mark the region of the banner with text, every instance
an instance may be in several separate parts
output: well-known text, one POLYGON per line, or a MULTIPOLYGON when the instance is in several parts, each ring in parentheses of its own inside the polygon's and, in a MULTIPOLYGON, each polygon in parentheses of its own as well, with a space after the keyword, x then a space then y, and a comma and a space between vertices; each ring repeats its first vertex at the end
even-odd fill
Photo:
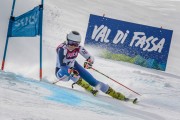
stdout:
POLYGON ((15 17, 11 18, 10 22, 10 26, 8 34, 9 37, 33 37, 40 34, 40 16, 41 10, 40 6, 35 7, 33 10, 28 11, 30 12, 24 13, 24 14, 17 17, 15 17))
POLYGON ((111 59, 124 61, 140 65, 145 67, 152 68, 165 71, 170 47, 171 40, 173 32, 172 30, 163 29, 134 23, 127 22, 125 21, 117 20, 105 17, 90 14, 89 23, 86 35, 85 44, 86 45, 92 45, 102 49, 104 51, 102 55, 103 57, 111 59))

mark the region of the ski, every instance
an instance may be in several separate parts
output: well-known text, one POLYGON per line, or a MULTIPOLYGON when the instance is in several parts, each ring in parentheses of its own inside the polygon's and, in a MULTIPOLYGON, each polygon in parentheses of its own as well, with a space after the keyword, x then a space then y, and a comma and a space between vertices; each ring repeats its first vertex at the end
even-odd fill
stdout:
POLYGON ((129 98, 125 101, 129 102, 133 102, 131 103, 136 104, 138 101, 138 99, 136 98, 133 99, 129 98))
POLYGON ((135 104, 139 101, 138 100, 136 97, 133 101, 133 104, 135 104))
POLYGON ((54 84, 55 84, 59 82, 61 80, 57 80, 57 81, 51 83, 54 84))
POLYGON ((134 104, 136 104, 138 101, 138 99, 136 98, 132 99, 129 100, 134 104))
MULTIPOLYGON (((138 102, 138 98, 127 98, 123 101, 128 102, 133 102, 131 103, 136 104, 138 102)), ((61 81, 59 80, 52 82, 47 82, 54 85, 57 85, 55 84, 61 81)), ((99 91, 94 91, 95 93, 95 94, 99 91)), ((74 82, 72 85, 72 89, 74 84, 74 82)), ((97 95, 95 95, 95 96, 96 96, 97 95)))

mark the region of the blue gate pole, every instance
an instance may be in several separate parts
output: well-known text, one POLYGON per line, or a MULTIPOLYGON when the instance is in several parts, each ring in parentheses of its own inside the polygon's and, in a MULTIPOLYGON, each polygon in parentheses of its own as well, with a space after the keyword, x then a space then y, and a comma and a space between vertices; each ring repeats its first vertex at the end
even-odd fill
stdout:
POLYGON ((2 62, 1 70, 4 70, 5 61, 6 57, 7 50, 9 38, 9 32, 11 17, 12 19, 14 11, 16 0, 13 0, 12 10, 11 11, 11 15, 9 21, 7 34, 5 47, 4 52, 4 54, 2 62))
POLYGON ((42 36, 43 22, 43 12, 44 4, 44 0, 41 0, 41 6, 40 10, 41 8, 40 19, 40 72, 39 75, 41 81, 42 79, 42 36))

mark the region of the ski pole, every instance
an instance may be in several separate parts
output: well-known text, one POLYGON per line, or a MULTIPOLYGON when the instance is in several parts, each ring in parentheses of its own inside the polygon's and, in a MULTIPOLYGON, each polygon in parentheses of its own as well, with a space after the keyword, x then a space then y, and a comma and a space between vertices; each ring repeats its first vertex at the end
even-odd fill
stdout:
POLYGON ((91 68, 91 69, 101 74, 102 75, 103 75, 113 81, 122 86, 135 93, 137 93, 135 94, 142 96, 140 94, 127 87, 124 85, 113 79, 101 72, 92 67, 91 68))
POLYGON ((55 84, 59 82, 61 80, 57 80, 57 81, 51 83, 54 84, 55 84))

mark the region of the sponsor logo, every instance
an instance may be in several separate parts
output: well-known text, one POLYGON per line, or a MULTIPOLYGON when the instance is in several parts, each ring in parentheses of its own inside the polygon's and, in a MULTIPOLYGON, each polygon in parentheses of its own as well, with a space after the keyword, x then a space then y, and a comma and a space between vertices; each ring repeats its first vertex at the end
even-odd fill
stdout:
POLYGON ((75 50, 75 51, 70 52, 69 50, 66 56, 67 59, 73 59, 77 57, 78 55, 78 51, 75 50))
MULTIPOLYGON (((143 50, 144 51, 150 52, 152 51, 156 51, 160 53, 161 53, 162 50, 164 46, 165 40, 165 38, 160 39, 156 37, 153 36, 147 37, 145 33, 143 32, 133 32, 133 36, 131 40, 130 41, 129 45, 130 47, 134 47, 134 46, 139 48, 143 50)), ((91 38, 92 40, 99 41, 103 43, 108 43, 111 41, 108 38, 111 32, 111 29, 106 26, 102 25, 99 28, 96 24, 94 27, 94 29, 91 38)), ((126 32, 120 31, 122 30, 117 30, 116 35, 115 35, 113 40, 112 41, 113 44, 117 44, 119 43, 123 44, 125 43, 130 32, 130 30, 126 30, 126 32)))

